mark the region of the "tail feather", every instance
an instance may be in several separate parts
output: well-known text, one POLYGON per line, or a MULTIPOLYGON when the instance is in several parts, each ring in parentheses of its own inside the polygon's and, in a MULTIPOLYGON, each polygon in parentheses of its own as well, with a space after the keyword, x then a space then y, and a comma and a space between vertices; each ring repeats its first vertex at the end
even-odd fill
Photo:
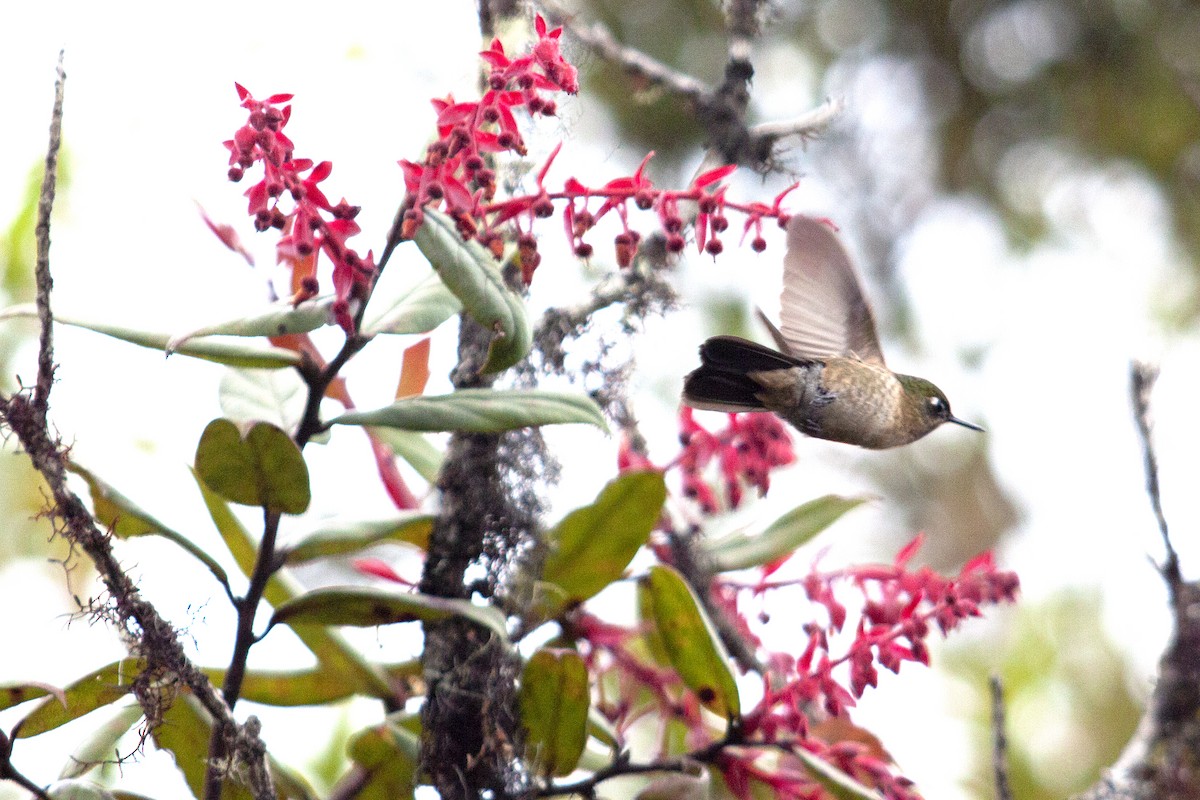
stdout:
POLYGON ((765 410, 757 395, 763 389, 748 373, 792 368, 808 363, 762 345, 734 336, 717 336, 707 340, 700 347, 701 366, 685 377, 682 399, 685 405, 701 409, 734 412, 765 410))

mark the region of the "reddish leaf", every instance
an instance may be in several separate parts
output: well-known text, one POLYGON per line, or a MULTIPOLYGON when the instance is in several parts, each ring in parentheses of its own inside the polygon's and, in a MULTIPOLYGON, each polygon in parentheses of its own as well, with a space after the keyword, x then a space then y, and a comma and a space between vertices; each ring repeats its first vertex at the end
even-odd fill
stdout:
POLYGON ((421 395, 430 376, 429 362, 430 348, 430 340, 427 336, 417 343, 409 347, 404 351, 401 374, 395 397, 397 399, 421 395))

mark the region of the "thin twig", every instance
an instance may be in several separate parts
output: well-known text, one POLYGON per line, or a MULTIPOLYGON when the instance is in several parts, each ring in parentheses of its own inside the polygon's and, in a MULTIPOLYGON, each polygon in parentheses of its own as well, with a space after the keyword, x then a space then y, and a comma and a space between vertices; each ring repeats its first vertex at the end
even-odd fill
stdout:
POLYGON ((240 727, 206 676, 186 656, 176 631, 141 594, 120 565, 112 549, 110 533, 100 530, 84 503, 67 485, 65 447, 49 430, 47 415, 54 371, 50 297, 53 284, 49 259, 50 227, 62 123, 65 74, 60 56, 45 175, 39 201, 37 223, 36 300, 41 328, 38 356, 38 378, 32 394, 0 395, 0 421, 10 428, 44 481, 50 498, 48 514, 55 524, 55 530, 88 555, 93 562, 110 599, 101 613, 108 615, 122 635, 129 654, 146 662, 146 669, 133 680, 132 690, 151 725, 160 722, 165 711, 162 693, 155 683, 165 676, 177 676, 212 717, 213 726, 236 732, 238 756, 252 754, 249 771, 251 792, 257 800, 272 800, 276 796, 265 763, 265 749, 254 726, 240 727))
POLYGON ((36 303, 39 325, 38 373, 32 399, 33 408, 44 423, 48 409, 48 403, 54 372, 50 298, 53 282, 50 270, 50 219, 56 193, 58 154, 60 148, 65 84, 64 51, 60 51, 56 69, 55 95, 42 185, 39 196, 35 231, 36 241, 35 283, 37 288, 36 303))
POLYGON ((1169 537, 1168 526, 1162 506, 1159 483, 1157 459, 1152 440, 1149 404, 1152 390, 1159 372, 1155 366, 1136 361, 1131 364, 1130 385, 1135 420, 1142 449, 1146 482, 1146 488, 1165 548, 1166 558, 1160 570, 1174 597, 1182 580, 1178 557, 1169 537))
POLYGON ((15 730, 12 736, 7 736, 0 731, 0 780, 10 781, 25 789, 41 800, 51 800, 45 790, 19 771, 13 763, 11 757, 16 735, 15 730))
POLYGON ((806 140, 821 133, 845 110, 846 102, 842 97, 827 98, 822 104, 792 119, 761 123, 750 127, 751 135, 764 140, 778 141, 789 136, 796 136, 806 140))
POLYGON ((622 45, 605 25, 599 23, 585 24, 558 3, 551 0, 544 0, 539 3, 548 16, 574 38, 603 59, 619 65, 633 77, 650 86, 665 89, 691 102, 698 102, 708 93, 709 88, 703 81, 674 69, 639 50, 622 45))
POLYGON ((1005 718, 1005 708, 1002 683, 999 675, 994 674, 990 677, 991 705, 991 719, 993 743, 992 756, 992 763, 995 786, 995 800, 1012 800, 1013 797, 1009 780, 1008 747, 1005 718))

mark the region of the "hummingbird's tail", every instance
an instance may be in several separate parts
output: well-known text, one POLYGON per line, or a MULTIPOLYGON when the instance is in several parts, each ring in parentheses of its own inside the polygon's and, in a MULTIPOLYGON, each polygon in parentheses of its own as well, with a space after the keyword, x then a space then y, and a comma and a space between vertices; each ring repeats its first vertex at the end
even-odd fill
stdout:
POLYGON ((694 408, 730 412, 762 411, 766 410, 758 396, 763 387, 749 374, 791 368, 809 363, 762 345, 735 336, 718 336, 707 339, 700 347, 701 366, 686 376, 682 396, 683 404, 694 408))

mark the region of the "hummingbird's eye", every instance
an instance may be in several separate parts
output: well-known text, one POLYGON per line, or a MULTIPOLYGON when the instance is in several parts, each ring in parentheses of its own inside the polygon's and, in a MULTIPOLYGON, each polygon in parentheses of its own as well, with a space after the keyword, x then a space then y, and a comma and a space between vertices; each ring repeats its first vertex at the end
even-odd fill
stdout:
POLYGON ((928 398, 927 403, 929 412, 934 416, 940 417, 947 415, 949 411, 947 403, 940 397, 935 395, 928 398))

